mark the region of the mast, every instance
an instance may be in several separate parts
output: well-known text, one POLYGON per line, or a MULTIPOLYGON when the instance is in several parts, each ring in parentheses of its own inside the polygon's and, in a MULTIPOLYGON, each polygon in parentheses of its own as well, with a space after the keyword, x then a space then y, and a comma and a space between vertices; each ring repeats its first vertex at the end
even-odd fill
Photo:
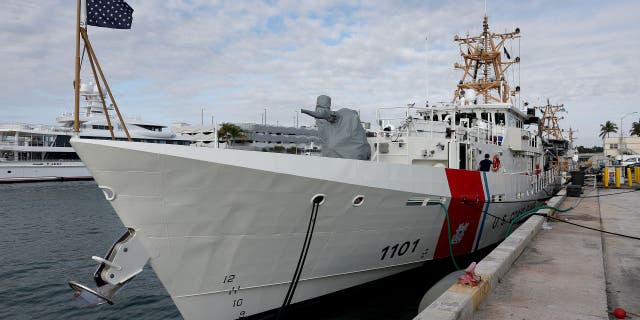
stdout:
POLYGON ((126 136, 128 141, 132 141, 124 120, 121 114, 96 55, 90 42, 87 31, 86 26, 90 24, 95 26, 118 29, 130 29, 133 10, 124 0, 113 0, 111 8, 107 8, 101 13, 102 17, 96 18, 96 15, 101 15, 95 11, 96 3, 92 3, 94 9, 92 13, 88 10, 84 0, 77 0, 76 48, 75 70, 74 93, 75 93, 74 100, 75 104, 74 109, 74 132, 78 135, 80 123, 79 114, 80 64, 80 36, 82 38, 84 45, 87 50, 92 71, 100 96, 104 112, 111 136, 113 141, 115 138, 106 105, 105 99, 101 89, 101 85, 98 76, 100 77, 115 111, 121 126, 126 136), (93 20, 88 17, 90 13, 93 15, 93 20), (85 15, 83 15, 83 9, 85 9, 85 15), (108 16, 109 12, 112 18, 108 16))
POLYGON ((570 143, 574 143, 572 142, 574 141, 576 137, 574 135, 575 131, 570 127, 568 133, 569 131, 569 135, 568 139, 570 143))
POLYGON ((74 91, 74 131, 77 136, 79 129, 79 100, 80 78, 80 32, 81 0, 77 0, 77 10, 76 37, 75 60, 75 70, 74 91))
POLYGON ((520 87, 516 86, 513 90, 510 89, 507 79, 506 72, 510 66, 520 62, 520 57, 515 57, 512 61, 509 53, 504 46, 506 40, 519 38, 520 29, 516 28, 513 32, 505 33, 494 33, 489 30, 488 18, 485 14, 483 22, 483 31, 481 35, 477 36, 469 36, 462 38, 457 35, 454 36, 454 41, 458 42, 460 47, 460 55, 462 56, 464 65, 457 63, 454 64, 454 68, 463 70, 463 75, 454 93, 453 102, 461 98, 465 90, 473 90, 479 96, 483 96, 484 103, 494 102, 505 103, 509 102, 511 97, 520 91, 520 87), (503 50, 507 61, 502 61, 502 52, 503 50), (497 91, 497 94, 493 95, 493 91, 497 91))
POLYGON ((564 119, 562 117, 558 117, 557 114, 559 112, 563 112, 564 108, 563 104, 557 105, 551 105, 547 98, 547 103, 544 107, 540 107, 540 109, 543 109, 543 116, 541 120, 542 125, 541 126, 541 137, 551 140, 565 140, 565 139, 559 126, 558 120, 564 119))

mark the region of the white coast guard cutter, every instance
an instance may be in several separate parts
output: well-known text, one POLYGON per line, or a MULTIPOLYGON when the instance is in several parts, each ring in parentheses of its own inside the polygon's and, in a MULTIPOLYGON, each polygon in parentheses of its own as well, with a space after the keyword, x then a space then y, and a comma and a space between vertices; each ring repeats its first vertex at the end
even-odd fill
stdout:
MULTIPOLYGON (((99 262, 95 290, 72 282, 77 294, 96 304, 112 301, 114 293, 141 270, 147 258, 185 319, 238 319, 280 308, 417 267, 427 260, 449 258, 449 244, 455 255, 467 254, 502 240, 510 220, 552 193, 555 185, 553 171, 540 172, 544 162, 540 138, 526 130, 523 125, 533 119, 509 102, 515 93, 500 81, 476 78, 467 70, 452 103, 422 108, 408 106, 394 128, 388 109, 379 110, 380 130, 369 132, 370 160, 318 157, 224 149, 216 149, 75 138, 70 141, 128 230, 104 258, 96 258, 99 262), (477 163, 489 153, 495 164, 490 172, 477 171, 477 163), (448 208, 452 236, 448 237, 446 212, 448 208), (491 100, 491 91, 500 91, 497 101, 491 100)), ((494 57, 501 47, 488 41, 492 38, 485 20, 484 37, 463 39, 471 47, 463 58, 504 66, 494 57)), ((517 32, 497 36, 516 37, 517 32)))

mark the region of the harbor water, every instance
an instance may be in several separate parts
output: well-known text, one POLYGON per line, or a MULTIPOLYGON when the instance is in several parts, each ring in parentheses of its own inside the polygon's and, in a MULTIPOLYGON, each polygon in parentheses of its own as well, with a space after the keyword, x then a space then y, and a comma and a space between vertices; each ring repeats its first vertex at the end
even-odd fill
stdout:
MULTIPOLYGON (((91 259, 92 255, 103 256, 113 243, 126 230, 94 181, 53 182, 12 184, 0 184, 0 319, 182 319, 181 315, 149 266, 116 296, 114 305, 87 307, 79 304, 72 299, 72 291, 67 284, 70 279, 93 286, 92 276, 98 264, 91 259)), ((411 319, 417 314, 417 309, 423 294, 437 281, 452 270, 450 261, 441 261, 403 274, 294 306, 289 313, 289 319, 411 319)), ((481 258, 476 256, 458 262, 464 263, 481 258)))
POLYGON ((72 297, 73 292, 67 284, 70 279, 93 286, 92 276, 98 264, 91 259, 92 255, 103 256, 113 243, 125 230, 115 213, 93 181, 57 182, 8 184, 0 184, 0 280, 0 319, 181 319, 180 314, 152 270, 146 270, 117 295, 115 304, 89 308, 76 303, 72 297))

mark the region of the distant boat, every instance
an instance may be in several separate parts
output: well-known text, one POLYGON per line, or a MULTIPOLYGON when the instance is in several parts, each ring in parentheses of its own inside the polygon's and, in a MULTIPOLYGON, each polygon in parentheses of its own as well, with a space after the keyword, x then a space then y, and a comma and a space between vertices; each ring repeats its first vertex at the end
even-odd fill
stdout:
MULTIPOLYGON (((73 114, 65 114, 56 118, 58 126, 46 125, 18 124, 0 124, 0 182, 43 181, 52 180, 92 179, 91 175, 68 142, 73 134, 73 114)), ((80 117, 81 127, 80 137, 87 139, 110 139, 110 135, 102 108, 99 104, 99 95, 94 84, 81 84, 80 92, 86 104, 80 117)), ((129 118, 125 120, 130 133, 134 141, 167 144, 189 145, 192 141, 187 137, 177 136, 165 126, 156 123, 129 118)), ((113 132, 117 140, 127 140, 121 126, 116 125, 113 132)))

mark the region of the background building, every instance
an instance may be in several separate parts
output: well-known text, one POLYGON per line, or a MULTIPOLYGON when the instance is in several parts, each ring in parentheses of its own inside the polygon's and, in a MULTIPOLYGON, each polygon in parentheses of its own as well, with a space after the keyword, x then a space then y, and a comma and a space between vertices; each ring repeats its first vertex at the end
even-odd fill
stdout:
POLYGON ((605 138, 604 143, 604 155, 608 157, 615 158, 618 156, 640 154, 640 137, 636 136, 621 137, 611 137, 605 138))
MULTIPOLYGON (((316 128, 300 127, 301 128, 245 123, 238 123, 234 125, 238 125, 243 131, 244 137, 235 139, 230 146, 230 148, 257 151, 284 152, 293 153, 319 153, 321 150, 321 142, 316 128)), ((192 125, 185 123, 176 123, 171 128, 176 134, 180 135, 189 136, 195 146, 201 146, 226 148, 227 145, 224 139, 217 139, 217 125, 192 125)))

